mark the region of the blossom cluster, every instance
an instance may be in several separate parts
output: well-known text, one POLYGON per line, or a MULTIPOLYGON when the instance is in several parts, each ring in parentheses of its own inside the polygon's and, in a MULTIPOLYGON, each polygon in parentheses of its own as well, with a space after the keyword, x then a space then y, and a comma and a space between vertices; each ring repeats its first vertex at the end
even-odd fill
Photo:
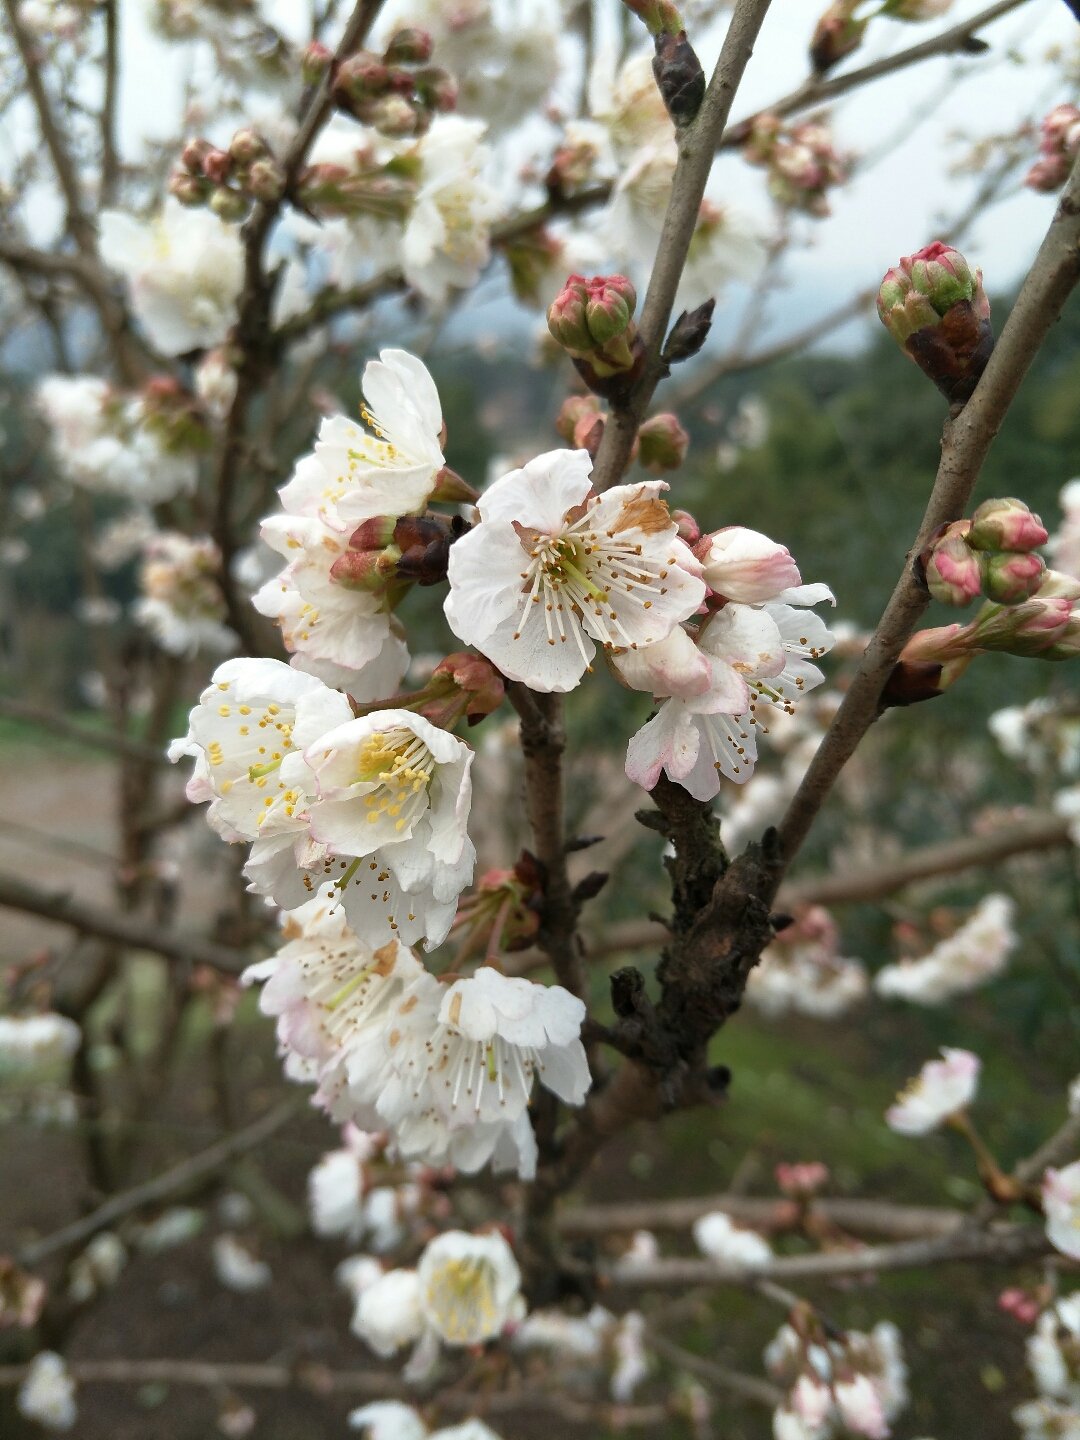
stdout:
POLYGON ((784 1401, 774 1414, 773 1433, 777 1440, 828 1440, 838 1434, 883 1440, 891 1434, 890 1424, 908 1403, 907 1372, 897 1328, 889 1322, 880 1322, 868 1333, 852 1331, 838 1337, 828 1336, 814 1317, 797 1316, 798 1323, 785 1323, 765 1352, 765 1367, 786 1392, 784 1401))

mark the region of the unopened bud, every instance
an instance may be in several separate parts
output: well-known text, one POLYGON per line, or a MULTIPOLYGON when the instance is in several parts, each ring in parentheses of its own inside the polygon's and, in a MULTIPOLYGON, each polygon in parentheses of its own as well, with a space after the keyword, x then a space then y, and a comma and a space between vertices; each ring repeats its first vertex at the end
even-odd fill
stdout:
MULTIPOLYGON (((459 700, 458 712, 466 715, 470 723, 475 723, 496 710, 502 703, 505 696, 505 680, 490 661, 483 657, 469 652, 457 652, 448 656, 436 666, 432 674, 431 690, 447 690, 447 681, 459 700)), ((441 723, 429 713, 427 707, 421 705, 419 712, 436 723, 441 723)), ((445 693, 442 697, 444 703, 448 697, 445 693)))
POLYGON ((570 444, 574 444, 575 433, 582 421, 591 424, 600 414, 600 401, 592 395, 570 395, 563 402, 555 421, 556 432, 570 444))
POLYGON ((271 203, 279 200, 285 191, 286 179, 283 169, 271 156, 257 161, 251 165, 244 182, 246 191, 257 200, 271 203))
POLYGON ((1065 598, 1071 600, 1080 600, 1080 579, 1053 569, 1047 569, 1044 574, 1037 593, 1041 598, 1065 598))
POLYGON ((1048 533, 1041 521, 1021 500, 1010 498, 984 501, 973 513, 968 539, 972 547, 978 550, 1029 552, 1045 544, 1048 538, 1048 533))
POLYGON ((448 466, 444 466, 435 477, 436 483, 430 499, 435 502, 445 504, 475 504, 479 497, 478 491, 448 466))
POLYGON ((215 189, 209 198, 209 208, 221 219, 228 222, 238 222, 244 219, 248 211, 250 201, 244 196, 223 186, 215 189))
POLYGON ((1013 606, 985 605, 969 628, 974 644, 983 649, 1003 652, 1024 657, 1036 657, 1044 654, 1064 636, 1072 615, 1073 601, 1063 597, 1046 597, 1041 594, 1013 606))
POLYGON ((333 53, 326 45, 318 41, 313 41, 305 50, 301 60, 301 75, 304 85, 311 86, 317 85, 329 71, 333 63, 333 53))
POLYGON ((168 192, 185 206, 194 207, 203 205, 212 189, 209 182, 194 175, 178 170, 169 175, 168 192))
POLYGON ((361 121, 387 137, 398 138, 413 136, 424 129, 422 114, 404 95, 391 93, 357 104, 353 112, 361 121))
POLYGON ((236 132, 229 144, 228 153, 236 164, 246 167, 270 155, 270 146, 253 128, 247 127, 236 132))
POLYGON ((671 0, 622 0, 629 11, 643 21, 651 35, 656 36, 663 33, 676 34, 683 30, 683 21, 676 7, 671 0))
POLYGON ((216 184, 223 185, 231 178, 234 168, 232 159, 227 151, 215 148, 211 148, 205 152, 202 161, 202 171, 205 176, 216 184))
POLYGON ((1042 652, 1041 658, 1049 660, 1071 660, 1080 656, 1080 613, 1073 611, 1064 629, 1052 645, 1042 652))
POLYGON ((392 72, 376 55, 361 51, 343 60, 337 68, 333 82, 333 92, 338 99, 354 102, 370 99, 387 93, 392 88, 392 72))
POLYGON ((685 127, 695 119, 703 102, 706 86, 705 76, 700 62, 684 31, 680 29, 674 32, 666 29, 654 37, 655 53, 652 66, 657 85, 671 119, 677 127, 685 127))
POLYGON ((379 593, 385 590, 388 583, 395 578, 397 562, 401 553, 392 545, 383 550, 347 550, 334 561, 330 568, 330 579, 346 589, 379 593))
POLYGON ((969 604, 982 593, 983 575, 979 557, 970 548, 964 532, 966 525, 946 527, 945 533, 925 550, 920 558, 927 587, 934 598, 947 605, 961 607, 969 604))
POLYGON ((1041 556, 1031 553, 1018 553, 1005 552, 996 554, 983 554, 983 592, 988 599, 1002 605, 1014 605, 1031 597, 1038 591, 1046 568, 1041 556))
POLYGON ((416 27, 408 27, 398 30, 392 37, 384 53, 384 60, 388 65, 425 64, 431 57, 434 47, 433 38, 429 32, 416 27))
POLYGON ((413 78, 416 93, 422 104, 429 109, 441 113, 448 113, 455 110, 458 102, 458 85, 453 76, 447 71, 439 67, 429 67, 416 72, 413 78))
POLYGON ((608 277, 598 277, 589 284, 585 312, 585 319, 592 340, 601 347, 624 334, 629 326, 636 307, 636 292, 631 282, 624 276, 616 275, 608 277))
POLYGON ((207 139, 199 137, 190 139, 186 141, 181 151, 180 158, 181 165, 192 175, 203 175, 205 172, 203 167, 206 156, 214 152, 215 148, 207 139))
POLYGON ((639 429, 640 461, 644 467, 655 474, 678 469, 684 461, 689 447, 690 437, 674 414, 666 412, 649 418, 639 429))
POLYGON ((816 74, 822 75, 860 47, 870 18, 858 20, 853 17, 859 0, 835 0, 818 20, 810 44, 810 60, 816 74))
POLYGON ((880 319, 894 338, 953 404, 963 403, 974 391, 994 345, 989 306, 978 269, 973 272, 961 253, 937 241, 903 260, 884 276, 876 302, 880 319))
POLYGON ((581 275, 571 275, 550 306, 547 317, 549 330, 555 340, 565 349, 572 353, 587 354, 594 344, 586 322, 587 283, 581 275))
POLYGON ((393 541, 398 517, 386 516, 376 516, 363 521, 353 532, 349 540, 349 549, 358 551, 383 549, 393 541))
POLYGON ((690 513, 681 509, 670 511, 670 518, 676 524, 679 538, 685 543, 692 547, 701 539, 702 533, 700 525, 690 513))

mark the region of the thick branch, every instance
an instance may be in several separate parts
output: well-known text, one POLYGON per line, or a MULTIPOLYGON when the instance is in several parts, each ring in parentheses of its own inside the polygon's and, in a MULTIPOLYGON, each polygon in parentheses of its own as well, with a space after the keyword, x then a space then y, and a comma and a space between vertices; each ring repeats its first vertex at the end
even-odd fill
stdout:
POLYGON ((173 959, 208 965, 230 974, 238 974, 250 960, 244 953, 202 938, 171 933, 152 923, 81 902, 62 891, 51 892, 37 888, 22 878, 0 874, 0 906, 39 916, 46 921, 68 926, 84 934, 91 935, 134 949, 144 950, 173 959))
MULTIPOLYGON (((938 526, 961 517, 975 487, 985 458, 1023 379, 1080 276, 1080 165, 1077 161, 1052 222, 976 390, 959 414, 945 423, 939 469, 923 521, 909 555, 917 553, 938 526)), ((842 703, 780 826, 781 847, 788 863, 798 851, 838 775, 880 712, 881 694, 899 654, 930 602, 907 563, 842 703)))
POLYGON ((281 1129, 297 1112, 297 1102, 291 1099, 280 1104, 255 1121, 152 1179, 113 1196, 98 1208, 68 1225, 22 1248, 17 1255, 18 1264, 29 1266, 36 1265, 49 1256, 87 1240, 95 1234, 138 1210, 192 1189, 216 1174, 237 1157, 255 1148, 281 1129))

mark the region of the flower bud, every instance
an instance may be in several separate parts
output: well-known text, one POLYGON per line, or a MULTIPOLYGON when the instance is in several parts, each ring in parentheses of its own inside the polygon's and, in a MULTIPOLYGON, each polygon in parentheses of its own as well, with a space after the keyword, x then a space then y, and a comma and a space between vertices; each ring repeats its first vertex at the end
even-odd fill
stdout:
POLYGON ((458 98, 458 85, 453 76, 447 71, 439 67, 429 67, 416 72, 413 78, 416 94, 422 105, 430 110, 442 113, 448 113, 456 109, 458 98))
POLYGON ((997 554, 984 554, 980 557, 983 563, 983 592, 988 599, 1002 605, 1014 605, 1031 597, 1038 592, 1046 566, 1040 555, 1025 553, 1002 552, 997 554))
POLYGON ((377 516, 364 521, 354 530, 349 540, 349 549, 358 551, 369 550, 381 550, 393 542, 398 517, 386 516, 377 516))
POLYGON ((959 607, 966 606, 982 593, 983 578, 980 557, 972 551, 961 528, 956 526, 947 526, 944 535, 925 550, 921 557, 926 583, 931 595, 941 603, 959 607))
POLYGON ((549 330, 555 340, 565 349, 572 353, 587 355, 592 347, 592 337, 586 323, 587 281, 580 275, 571 275, 550 306, 547 317, 549 330))
POLYGON ((1047 569, 1039 586, 1037 593, 1040 598, 1064 598, 1075 601, 1080 599, 1080 579, 1053 569, 1047 569))
POLYGON ((994 346, 989 307, 978 269, 974 273, 961 253, 937 241, 904 259, 884 276, 876 302, 880 319, 901 346, 953 404, 961 404, 971 396, 994 346))
POLYGON ((701 539, 702 533, 699 523, 688 511, 679 509, 670 511, 670 518, 677 526, 679 538, 685 543, 692 547, 701 539))
POLYGON ((180 163, 190 174, 200 176, 204 174, 204 162, 206 157, 216 149, 206 138, 192 138, 185 142, 180 155, 180 163))
POLYGON ((211 192, 211 188, 207 181, 179 170, 170 175, 168 186, 169 193, 182 204, 189 207, 202 206, 211 192))
POLYGON ((220 219, 230 222, 238 222, 244 219, 248 212, 249 202, 246 197, 221 185, 213 191, 209 200, 209 207, 220 219))
POLYGON ((650 418, 639 428, 640 460, 644 467, 655 474, 678 469, 685 460, 691 438, 673 413, 665 412, 650 418))
POLYGON ((384 60, 388 65, 425 64, 431 57, 434 47, 433 39, 430 33, 417 27, 406 27, 395 32, 384 53, 384 60))
POLYGON ((246 167, 270 155, 270 146, 253 128, 245 127, 235 133, 228 147, 228 153, 236 164, 246 167))
POLYGON ((318 41, 313 41, 305 50, 301 60, 301 76, 304 84, 308 86, 317 85, 330 70, 333 63, 333 53, 326 45, 318 41))
POLYGON ((621 275, 607 277, 598 277, 589 284, 585 312, 585 320, 592 339, 600 346, 624 335, 630 324, 636 305, 636 292, 631 282, 621 275))
POLYGON ((408 137, 419 133, 425 128, 422 113, 402 94, 388 94, 358 104, 353 111, 357 118, 383 135, 392 138, 408 137))
POLYGON ((822 75, 856 50, 861 44, 870 18, 856 20, 853 15, 859 0, 835 0, 818 20, 810 44, 810 56, 812 67, 817 75, 822 75))
POLYGON ((984 501, 973 513, 968 542, 975 550, 1029 552, 1046 543, 1048 534, 1039 517, 1031 512, 1023 502, 1015 498, 984 501))
POLYGON ((244 182, 245 189, 256 200, 273 203, 281 198, 285 191, 286 177, 282 167, 271 156, 260 160, 251 165, 244 182))
POLYGON ((623 0, 625 7, 643 21, 650 34, 655 37, 664 33, 676 35, 684 29, 683 22, 675 5, 669 0, 623 0))
POLYGON ((444 723, 430 709, 438 705, 444 710, 447 700, 456 701, 456 720, 463 712, 471 723, 475 723, 499 708, 505 697, 505 681, 493 664, 484 657, 468 652, 457 652, 447 657, 435 667, 427 689, 432 695, 432 701, 418 707, 418 712, 436 724, 444 723))
POLYGON ((234 168, 232 159, 227 151, 211 147, 204 154, 202 160, 202 172, 205 176, 216 184, 223 185, 231 178, 234 168))
POLYGON ((1026 657, 1041 656, 1064 636, 1072 615, 1073 602, 1068 598, 1037 595, 1016 605, 1002 606, 990 603, 984 606, 969 627, 973 643, 980 648, 1026 657))
POLYGON ((475 504, 480 495, 467 481, 448 466, 444 466, 436 476, 436 485, 429 499, 435 502, 445 504, 475 504))
POLYGON ((396 568, 400 553, 395 546, 389 546, 382 550, 347 550, 334 561, 330 568, 330 579, 345 589, 381 593, 396 576, 396 568))
POLYGON ((333 93, 340 102, 358 102, 386 94, 392 87, 392 72, 376 55, 361 51, 348 57, 339 64, 333 79, 333 93))
POLYGON ((676 126, 681 128, 690 125, 699 112, 706 91, 706 79, 701 63, 684 30, 665 29, 654 38, 655 53, 652 64, 656 84, 669 115, 676 126))
POLYGON ((1051 660, 1063 660, 1074 659, 1080 656, 1080 614, 1073 610, 1067 623, 1059 637, 1042 653, 1040 658, 1051 660))
POLYGON ((560 436, 570 444, 575 444, 575 435, 583 421, 588 428, 600 415, 600 401, 593 395, 570 395, 563 402, 555 422, 555 429, 560 436))

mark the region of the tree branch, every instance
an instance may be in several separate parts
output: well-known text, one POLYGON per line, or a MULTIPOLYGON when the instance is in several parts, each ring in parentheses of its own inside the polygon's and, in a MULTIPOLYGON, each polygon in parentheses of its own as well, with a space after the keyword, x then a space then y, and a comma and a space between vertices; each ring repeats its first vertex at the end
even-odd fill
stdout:
POLYGON ((50 1234, 21 1248, 16 1256, 19 1265, 34 1266, 51 1255, 83 1242, 138 1210, 192 1189, 208 1179, 241 1155, 255 1148, 280 1130, 297 1114, 299 1102, 291 1097, 246 1126, 150 1180, 115 1195, 90 1213, 50 1234))
MULTIPOLYGON (((642 1229, 686 1232, 703 1215, 721 1210, 737 1222, 768 1234, 796 1229, 806 1212, 797 1202, 783 1198, 762 1198, 723 1193, 670 1200, 650 1200, 580 1206, 562 1211, 556 1222, 559 1232, 572 1237, 600 1237, 642 1229)), ((894 1239, 916 1239, 954 1234, 968 1221, 964 1212, 952 1208, 899 1205, 886 1201, 824 1197, 811 1202, 810 1213, 844 1229, 894 1239)))
POLYGON ((22 721, 77 742, 84 747, 103 750, 124 757, 134 758, 149 764, 168 766, 170 762, 162 749, 133 737, 118 734, 109 730, 100 730, 69 720, 58 712, 10 697, 0 696, 0 715, 22 721))
POLYGON ((62 891, 51 892, 35 887, 20 877, 0 874, 0 906, 39 916, 45 920, 134 949, 150 951, 170 959, 207 965, 235 976, 249 963, 249 957, 242 952, 199 937, 174 934, 153 923, 81 902, 62 891))
MULTIPOLYGON (((923 521, 909 554, 917 554, 938 526, 961 517, 977 482, 984 460, 1030 365, 1080 276, 1080 163, 1078 159, 1060 201, 1053 220, 973 396, 956 417, 945 422, 940 465, 923 521)), ((898 656, 928 605, 929 597, 905 562, 904 569, 849 688, 779 827, 783 858, 790 864, 842 769, 880 713, 881 695, 898 656)))

